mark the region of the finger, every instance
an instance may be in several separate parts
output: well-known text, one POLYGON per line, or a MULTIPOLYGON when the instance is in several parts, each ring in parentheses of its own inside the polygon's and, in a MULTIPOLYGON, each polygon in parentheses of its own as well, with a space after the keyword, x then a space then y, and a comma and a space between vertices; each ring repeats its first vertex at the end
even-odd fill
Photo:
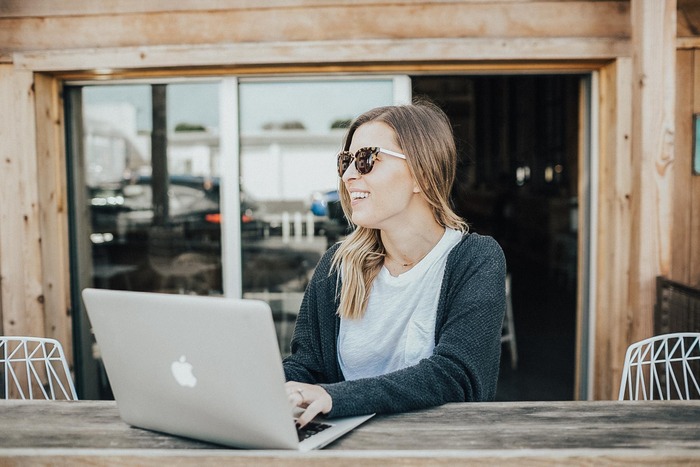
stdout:
POLYGON ((321 413, 323 405, 323 401, 317 400, 308 405, 308 406, 302 414, 298 417, 297 422, 301 428, 303 427, 321 413))
POLYGON ((293 407, 299 406, 299 400, 298 395, 297 395, 294 393, 287 393, 288 401, 293 407))
POLYGON ((287 394, 288 400, 291 405, 297 407, 305 407, 309 402, 309 395, 310 389, 305 390, 299 386, 290 386, 285 387, 287 394))

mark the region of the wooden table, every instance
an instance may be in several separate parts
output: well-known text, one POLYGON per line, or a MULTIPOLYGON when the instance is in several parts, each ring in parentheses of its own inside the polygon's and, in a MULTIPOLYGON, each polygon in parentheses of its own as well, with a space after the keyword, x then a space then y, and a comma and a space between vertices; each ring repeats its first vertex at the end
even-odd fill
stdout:
POLYGON ((423 411, 376 417, 323 450, 304 454, 290 451, 252 451, 229 449, 201 442, 164 435, 130 427, 120 420, 115 402, 105 401, 53 402, 38 401, 0 401, 0 466, 41 465, 219 465, 370 466, 399 465, 412 466, 435 465, 517 465, 606 464, 700 465, 700 401, 644 402, 525 402, 452 404, 423 411))

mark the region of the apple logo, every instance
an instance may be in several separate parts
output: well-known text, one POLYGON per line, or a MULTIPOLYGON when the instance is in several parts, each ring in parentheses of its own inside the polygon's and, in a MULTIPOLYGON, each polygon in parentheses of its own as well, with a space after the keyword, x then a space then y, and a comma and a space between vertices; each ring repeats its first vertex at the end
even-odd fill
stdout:
POLYGON ((190 363, 186 362, 186 358, 183 354, 178 361, 174 361, 171 365, 171 370, 173 375, 175 379, 181 386, 186 387, 194 387, 197 383, 197 379, 192 372, 193 367, 190 363))

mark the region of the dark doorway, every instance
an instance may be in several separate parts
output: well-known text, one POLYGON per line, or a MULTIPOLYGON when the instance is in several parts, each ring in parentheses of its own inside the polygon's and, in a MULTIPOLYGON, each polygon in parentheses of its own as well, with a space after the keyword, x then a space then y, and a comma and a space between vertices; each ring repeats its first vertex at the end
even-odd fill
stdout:
POLYGON ((472 231, 493 236, 501 245, 505 253, 511 278, 513 311, 517 349, 517 365, 512 367, 509 347, 504 344, 497 400, 570 400, 574 398, 577 269, 579 154, 579 98, 581 75, 502 75, 495 76, 412 76, 414 97, 425 96, 443 107, 452 121, 460 155, 457 180, 453 192, 455 207, 468 221, 472 231))

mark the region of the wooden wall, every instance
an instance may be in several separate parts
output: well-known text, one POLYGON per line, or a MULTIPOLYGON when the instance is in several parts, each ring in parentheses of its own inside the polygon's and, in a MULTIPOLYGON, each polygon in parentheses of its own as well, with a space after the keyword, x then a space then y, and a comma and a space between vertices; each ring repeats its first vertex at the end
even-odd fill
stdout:
POLYGON ((56 338, 63 344, 68 358, 72 356, 68 266, 67 212, 62 113, 56 81, 27 71, 17 71, 10 65, 0 63, 0 107, 2 114, 0 129, 0 158, 2 169, 0 188, 0 306, 0 334, 42 336, 56 338))
POLYGON ((598 73, 599 119, 596 150, 599 154, 597 249, 592 318, 595 330, 592 397, 615 398, 624 351, 628 343, 647 336, 652 324, 653 277, 660 272, 696 286, 700 281, 700 211, 698 177, 686 170, 692 142, 689 117, 700 108, 700 62, 697 58, 698 2, 684 0, 579 1, 483 0, 270 0, 264 3, 253 0, 138 0, 47 2, 40 0, 6 0, 0 3, 0 161, 0 311, 4 333, 56 335, 70 351, 70 317, 64 146, 60 85, 66 78, 105 79, 135 76, 173 76, 226 73, 265 73, 432 72, 573 70, 598 73))
POLYGON ((700 114, 700 47, 692 49, 686 49, 677 51, 676 100, 676 134, 675 175, 672 190, 673 203, 672 222, 674 227, 672 234, 672 267, 669 275, 671 279, 700 288, 700 175, 693 175, 692 168, 695 139, 693 133, 693 114, 700 114))

